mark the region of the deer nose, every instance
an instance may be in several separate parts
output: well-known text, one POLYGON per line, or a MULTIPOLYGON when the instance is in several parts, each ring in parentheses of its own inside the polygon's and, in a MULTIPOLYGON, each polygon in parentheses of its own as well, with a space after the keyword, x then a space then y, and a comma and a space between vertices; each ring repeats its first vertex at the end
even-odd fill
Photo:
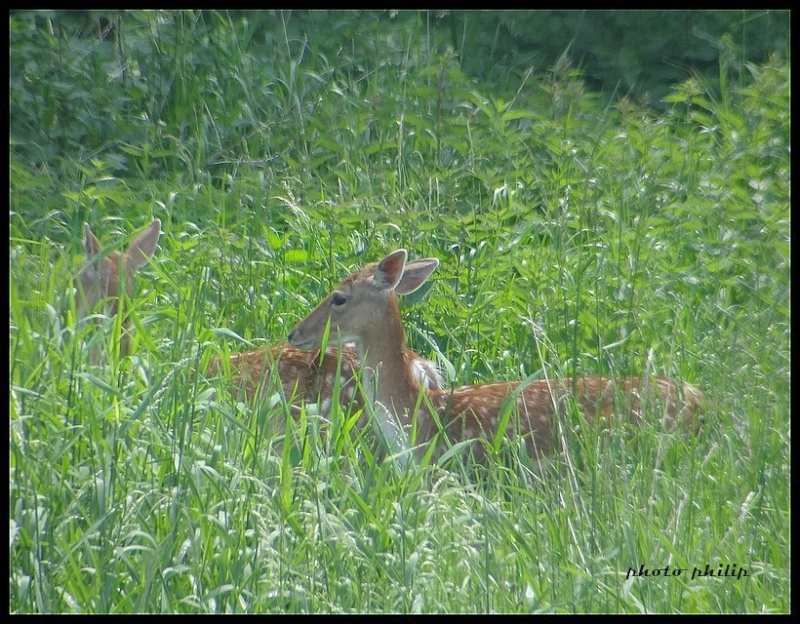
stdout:
POLYGON ((289 332, 288 337, 288 342, 292 343, 293 341, 293 339, 296 335, 296 331, 297 330, 293 329, 289 332))

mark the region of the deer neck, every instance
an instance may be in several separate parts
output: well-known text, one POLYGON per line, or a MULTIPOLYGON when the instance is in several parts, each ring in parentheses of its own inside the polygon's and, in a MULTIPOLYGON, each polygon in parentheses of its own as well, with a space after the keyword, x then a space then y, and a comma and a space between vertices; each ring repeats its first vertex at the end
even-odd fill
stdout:
MULTIPOLYGON (((386 306, 382 312, 382 321, 362 334, 356 344, 361 362, 362 374, 362 384, 368 399, 372 402, 379 402, 388 407, 393 406, 398 416, 402 418, 402 408, 413 409, 418 392, 418 386, 406 365, 404 356, 405 338, 396 298, 393 293, 386 301, 386 306), (408 400, 413 396, 413 401, 408 400)), ((410 421, 403 417, 404 424, 410 421)))
POLYGON ((390 446, 397 452, 409 449, 406 430, 411 424, 419 392, 419 388, 405 362, 403 352, 405 341, 402 323, 396 298, 393 292, 386 301, 386 306, 379 317, 385 320, 365 332, 356 343, 361 362, 362 378, 362 385, 368 401, 374 408, 378 423, 390 446))

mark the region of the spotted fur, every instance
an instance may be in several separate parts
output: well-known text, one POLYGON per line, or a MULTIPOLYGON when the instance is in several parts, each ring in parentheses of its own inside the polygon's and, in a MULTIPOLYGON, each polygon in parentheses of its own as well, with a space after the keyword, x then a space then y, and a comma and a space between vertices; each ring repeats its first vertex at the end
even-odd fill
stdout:
MULTIPOLYGON (((631 423, 638 423, 646 409, 660 407, 663 421, 669 426, 680 420, 690 421, 704 400, 702 392, 689 383, 680 384, 666 377, 628 377, 615 380, 595 375, 564 381, 538 380, 523 386, 521 382, 501 382, 458 387, 451 390, 420 388, 409 362, 397 356, 404 347, 404 334, 395 291, 414 292, 438 266, 438 260, 431 258, 406 264, 406 250, 399 250, 349 276, 289 333, 289 342, 299 348, 312 348, 318 344, 329 320, 331 331, 354 341, 362 361, 362 376, 374 390, 370 398, 394 451, 400 453, 407 449, 397 427, 407 431, 416 423, 417 457, 423 456, 432 441, 438 440, 437 455, 447 449, 439 424, 451 443, 478 437, 493 441, 500 432, 501 423, 506 422, 502 436, 520 435, 524 438, 529 455, 537 459, 554 449, 556 415, 563 410, 569 399, 574 399, 589 419, 610 418, 616 413, 627 414, 631 423), (501 418, 509 401, 511 411, 508 419, 501 418)), ((472 448, 476 458, 483 459, 485 448, 477 443, 472 448)))

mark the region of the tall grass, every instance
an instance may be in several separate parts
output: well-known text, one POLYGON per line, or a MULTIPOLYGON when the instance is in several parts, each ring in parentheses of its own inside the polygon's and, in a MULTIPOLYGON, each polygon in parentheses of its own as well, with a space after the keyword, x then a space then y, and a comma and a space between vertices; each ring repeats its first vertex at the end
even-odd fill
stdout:
POLYGON ((610 106, 595 99, 569 67, 529 75, 491 93, 462 73, 454 55, 419 22, 330 20, 337 28, 297 30, 290 13, 129 12, 112 19, 113 37, 55 34, 28 13, 11 15, 9 591, 10 612, 161 613, 547 612, 596 613, 788 612, 790 605, 789 329, 790 63, 777 57, 762 65, 720 66, 721 92, 696 75, 673 88, 663 115, 624 100, 610 106), (437 256, 442 263, 429 288, 402 301, 409 343, 442 362, 451 383, 590 373, 639 376, 644 370, 688 380, 703 389, 708 400, 701 433, 664 432, 655 421, 637 430, 585 428, 577 415, 561 424, 570 434, 565 453, 536 466, 512 447, 482 468, 451 461, 399 470, 385 458, 373 433, 352 428, 357 415, 334 409, 329 425, 309 411, 276 431, 275 416, 288 414, 275 386, 255 405, 245 405, 202 371, 211 357, 284 340, 289 328, 349 270, 402 245, 412 257, 437 256), (139 272, 133 306, 137 331, 131 357, 91 367, 82 335, 72 325, 67 285, 79 266, 81 222, 88 221, 102 240, 120 239, 155 216, 162 218, 164 234, 153 262, 139 272), (746 578, 694 577, 691 571, 723 564, 747 570, 746 578), (683 570, 679 576, 630 576, 641 568, 683 570))

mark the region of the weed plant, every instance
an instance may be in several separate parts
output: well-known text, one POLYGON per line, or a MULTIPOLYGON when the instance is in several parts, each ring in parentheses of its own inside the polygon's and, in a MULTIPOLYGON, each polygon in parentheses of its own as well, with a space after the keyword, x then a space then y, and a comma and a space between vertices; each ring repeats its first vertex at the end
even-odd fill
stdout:
POLYGON ((790 61, 776 56, 761 65, 742 63, 743 53, 724 56, 713 84, 698 73, 673 86, 660 113, 625 99, 602 103, 568 64, 515 76, 490 89, 461 72, 456 54, 419 21, 314 15, 307 30, 298 30, 291 12, 133 12, 116 13, 82 30, 43 12, 10 15, 9 424, 9 610, 13 613, 532 613, 784 613, 790 610, 790 61), (452 385, 540 376, 664 374, 696 384, 708 397, 701 432, 663 430, 655 416, 635 431, 619 426, 589 428, 571 411, 562 423, 567 449, 535 466, 512 444, 480 468, 456 459, 396 469, 371 430, 355 430, 356 415, 334 407, 329 424, 308 410, 276 431, 275 415, 289 415, 276 386, 247 406, 203 372, 210 358, 284 341, 290 327, 350 270, 400 247, 442 262, 429 287, 401 302, 409 344, 439 361, 452 385), (132 307, 136 330, 131 357, 118 358, 113 323, 95 335, 74 327, 69 285, 81 264, 81 226, 88 221, 102 241, 122 240, 157 216, 165 230, 153 261, 139 272, 132 307), (106 342, 105 365, 89 365, 87 340, 106 342), (745 569, 745 577, 691 576, 707 567, 745 569))

